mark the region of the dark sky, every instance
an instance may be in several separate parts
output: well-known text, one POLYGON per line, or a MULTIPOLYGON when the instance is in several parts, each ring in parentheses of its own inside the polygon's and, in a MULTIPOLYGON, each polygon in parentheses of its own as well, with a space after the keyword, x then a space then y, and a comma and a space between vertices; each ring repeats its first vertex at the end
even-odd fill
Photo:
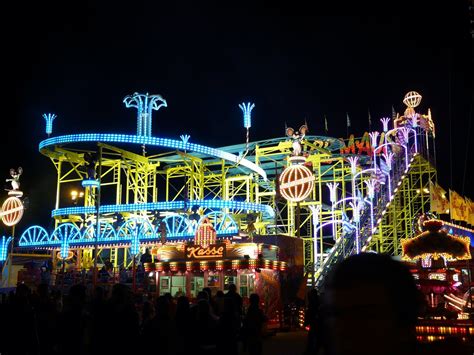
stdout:
POLYGON ((53 112, 59 115, 53 126, 55 134, 86 132, 136 132, 136 112, 122 105, 123 97, 136 91, 162 94, 169 106, 154 114, 153 135, 177 138, 182 133, 190 133, 192 141, 212 146, 221 146, 243 142, 245 135, 238 103, 249 100, 255 103, 251 136, 256 139, 283 136, 285 123, 297 126, 307 120, 311 134, 324 135, 323 115, 328 116, 330 136, 345 137, 345 112, 349 113, 356 137, 368 129, 367 114, 369 107, 373 120, 390 115, 392 104, 399 113, 404 109, 402 98, 407 91, 416 90, 423 95, 421 112, 431 108, 437 128, 437 157, 440 181, 445 188, 450 187, 452 162, 452 188, 474 198, 473 172, 474 141, 468 147, 469 120, 472 115, 472 86, 473 62, 467 1, 451 1, 438 4, 433 1, 400 1, 381 4, 374 8, 354 2, 336 2, 331 6, 305 7, 294 4, 229 2, 231 7, 222 7, 221 3, 176 1, 174 6, 156 1, 82 1, 18 2, 3 10, 4 58, 5 87, 2 150, 4 154, 2 168, 6 179, 10 167, 23 166, 25 171, 22 184, 31 201, 30 215, 26 221, 44 223, 54 202, 55 171, 51 163, 37 151, 38 142, 45 138, 43 112, 53 112), (450 156, 450 136, 452 143, 452 160, 450 156))

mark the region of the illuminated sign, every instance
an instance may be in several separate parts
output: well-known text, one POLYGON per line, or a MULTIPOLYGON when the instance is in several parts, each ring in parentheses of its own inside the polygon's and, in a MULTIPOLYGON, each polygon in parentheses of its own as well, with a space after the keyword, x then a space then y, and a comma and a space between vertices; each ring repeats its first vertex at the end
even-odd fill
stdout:
POLYGON ((442 273, 431 273, 429 274, 428 275, 428 279, 432 280, 436 280, 445 281, 446 279, 446 274, 442 273))
POLYGON ((225 257, 226 246, 223 242, 218 244, 212 244, 206 247, 203 247, 198 245, 190 246, 186 246, 185 251, 185 259, 216 259, 225 257))

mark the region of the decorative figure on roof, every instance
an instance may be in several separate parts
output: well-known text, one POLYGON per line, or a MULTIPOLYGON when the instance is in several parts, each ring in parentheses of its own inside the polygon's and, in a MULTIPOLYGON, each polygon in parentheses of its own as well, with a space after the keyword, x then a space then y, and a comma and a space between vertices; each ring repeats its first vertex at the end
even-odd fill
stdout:
POLYGON ((292 138, 293 142, 292 144, 293 152, 293 156, 301 156, 302 154, 302 142, 305 136, 308 131, 308 127, 305 121, 305 124, 300 127, 298 131, 296 131, 291 127, 286 127, 286 135, 291 138, 292 138))
POLYGON ((17 171, 15 169, 11 168, 10 170, 10 174, 12 178, 13 179, 6 179, 6 182, 10 182, 12 187, 12 189, 7 189, 5 190, 11 192, 8 194, 11 194, 16 195, 22 193, 19 190, 20 184, 20 180, 19 182, 20 177, 23 172, 22 167, 19 167, 17 171))
POLYGON ((246 229, 249 239, 250 242, 253 242, 253 238, 255 235, 257 231, 255 224, 257 219, 257 216, 254 214, 247 214, 246 219, 247 225, 247 229, 246 229))

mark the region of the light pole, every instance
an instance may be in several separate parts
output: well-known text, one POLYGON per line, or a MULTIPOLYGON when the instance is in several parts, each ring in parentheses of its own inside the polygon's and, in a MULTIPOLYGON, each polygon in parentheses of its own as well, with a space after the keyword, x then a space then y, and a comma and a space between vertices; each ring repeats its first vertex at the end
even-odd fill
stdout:
POLYGON ((94 260, 93 285, 95 289, 97 282, 97 269, 98 247, 98 240, 100 233, 100 226, 99 222, 100 214, 101 187, 102 163, 102 145, 98 142, 98 172, 97 177, 98 183, 96 195, 96 231, 94 241, 94 260))

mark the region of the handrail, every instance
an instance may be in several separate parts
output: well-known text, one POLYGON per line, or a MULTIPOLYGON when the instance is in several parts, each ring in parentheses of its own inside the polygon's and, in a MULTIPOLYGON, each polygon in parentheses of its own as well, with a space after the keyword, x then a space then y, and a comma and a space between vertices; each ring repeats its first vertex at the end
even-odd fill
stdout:
MULTIPOLYGON (((390 192, 388 185, 384 185, 384 188, 376 192, 372 200, 373 206, 374 229, 378 227, 378 222, 387 210, 392 199, 391 197, 399 183, 405 178, 410 168, 410 163, 417 153, 407 148, 409 154, 398 153, 395 158, 390 172, 392 181, 390 192)), ((345 258, 357 252, 356 243, 356 232, 352 231, 337 240, 328 256, 318 270, 315 280, 315 286, 319 288, 323 287, 325 278, 335 264, 341 261, 345 258)), ((370 208, 369 204, 365 204, 360 214, 359 231, 359 236, 360 250, 367 246, 373 233, 370 222, 370 208)))

